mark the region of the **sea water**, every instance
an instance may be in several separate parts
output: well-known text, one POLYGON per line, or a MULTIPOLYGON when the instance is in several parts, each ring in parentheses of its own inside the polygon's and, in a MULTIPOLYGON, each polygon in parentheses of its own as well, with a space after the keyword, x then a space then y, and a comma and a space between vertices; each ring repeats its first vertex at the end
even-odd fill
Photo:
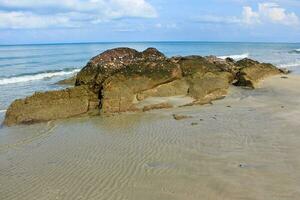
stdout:
POLYGON ((169 57, 179 55, 199 55, 203 56, 210 55, 215 55, 221 58, 231 57, 237 60, 247 57, 259 60, 260 61, 272 63, 279 67, 288 68, 296 73, 300 73, 300 44, 274 43, 232 43, 210 42, 139 42, 135 43, 95 43, 73 44, 53 44, 31 45, 20 45, 0 46, 0 115, 5 112, 8 106, 13 100, 30 95, 36 91, 55 90, 64 88, 65 86, 54 84, 58 81, 64 79, 73 75, 81 69, 88 62, 90 58, 108 49, 119 47, 130 47, 141 51, 149 47, 155 47, 169 57))

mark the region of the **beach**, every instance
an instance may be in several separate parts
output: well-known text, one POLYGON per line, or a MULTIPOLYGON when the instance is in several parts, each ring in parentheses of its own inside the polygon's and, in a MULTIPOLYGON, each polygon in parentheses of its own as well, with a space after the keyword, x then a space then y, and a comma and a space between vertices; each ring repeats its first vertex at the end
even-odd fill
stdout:
POLYGON ((66 200, 93 199, 146 199, 229 199, 296 199, 299 195, 300 171, 300 138, 299 131, 300 101, 299 96, 300 76, 292 74, 285 76, 278 76, 266 79, 258 89, 252 90, 231 86, 228 96, 209 105, 185 107, 152 111, 144 113, 126 113, 109 117, 101 116, 52 121, 45 123, 27 126, 4 127, 0 128, 0 195, 3 200, 62 199, 66 200), (189 118, 175 121, 173 114, 184 115, 189 118))
POLYGON ((276 0, 270 1, 248 0, 190 1, 150 0, 0 0, 0 200, 296 200, 300 199, 300 13, 300 0, 276 0))

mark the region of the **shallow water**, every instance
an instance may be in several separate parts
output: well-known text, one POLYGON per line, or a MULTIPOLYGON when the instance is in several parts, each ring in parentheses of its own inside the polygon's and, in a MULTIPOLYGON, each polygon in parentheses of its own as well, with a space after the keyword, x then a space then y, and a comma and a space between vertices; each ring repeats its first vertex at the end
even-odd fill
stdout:
MULTIPOLYGON (((66 200, 119 199, 139 200, 174 199, 226 199, 230 200, 237 199, 297 199, 300 195, 300 156, 299 113, 295 112, 300 108, 299 92, 296 85, 290 90, 270 84, 255 91, 232 88, 231 93, 228 97, 210 105, 171 109, 146 113, 124 114, 111 117, 98 117, 63 120, 30 126, 22 126, 0 129, 0 196, 2 200, 62 199, 66 200), (189 119, 177 121, 172 118, 173 113, 193 116, 189 119)), ((281 85, 299 83, 299 77, 295 80, 276 79, 274 83, 281 85)))

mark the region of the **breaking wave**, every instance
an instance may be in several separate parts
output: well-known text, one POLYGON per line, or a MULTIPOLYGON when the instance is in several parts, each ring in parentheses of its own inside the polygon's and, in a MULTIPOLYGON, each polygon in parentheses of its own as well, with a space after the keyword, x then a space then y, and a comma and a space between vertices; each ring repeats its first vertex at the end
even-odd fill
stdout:
POLYGON ((77 68, 67 68, 62 70, 57 70, 47 71, 29 74, 23 74, 15 76, 9 77, 0 77, 0 85, 4 85, 9 84, 19 83, 33 81, 59 76, 63 76, 75 74, 81 70, 77 68))
POLYGON ((297 61, 295 62, 284 64, 279 65, 279 67, 284 68, 288 68, 300 66, 300 61, 297 61))
POLYGON ((289 52, 290 53, 296 53, 300 54, 300 49, 295 49, 289 52))
POLYGON ((244 53, 246 54, 235 55, 221 56, 220 56, 217 58, 224 59, 225 59, 229 57, 235 60, 239 60, 249 57, 249 53, 244 53))
POLYGON ((0 113, 3 113, 7 111, 8 110, 0 110, 0 113))

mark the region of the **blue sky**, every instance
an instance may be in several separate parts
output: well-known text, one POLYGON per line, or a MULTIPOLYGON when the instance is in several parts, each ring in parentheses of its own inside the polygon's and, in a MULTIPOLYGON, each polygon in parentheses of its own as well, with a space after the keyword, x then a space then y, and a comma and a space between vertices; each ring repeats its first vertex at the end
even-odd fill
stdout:
POLYGON ((48 43, 91 42, 130 41, 239 41, 262 42, 300 42, 300 0, 275 0, 271 1, 261 0, 212 0, 208 1, 196 0, 21 0, 0 0, 0 44, 48 43))

